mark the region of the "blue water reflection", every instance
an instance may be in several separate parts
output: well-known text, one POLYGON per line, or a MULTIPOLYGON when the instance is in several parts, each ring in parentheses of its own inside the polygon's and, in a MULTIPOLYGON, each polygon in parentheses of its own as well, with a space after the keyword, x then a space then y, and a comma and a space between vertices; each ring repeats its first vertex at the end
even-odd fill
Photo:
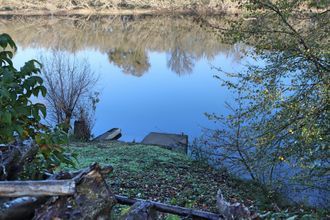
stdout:
MULTIPOLYGON (((53 37, 59 39, 61 50, 65 50, 72 56, 76 56, 81 59, 85 58, 90 63, 92 71, 100 77, 97 88, 100 92, 100 100, 96 110, 96 119, 93 134, 96 136, 114 127, 122 128, 123 134, 121 140, 128 141, 140 141, 150 132, 184 133, 189 135, 190 141, 194 138, 199 136, 203 127, 212 127, 213 123, 204 116, 205 112, 222 114, 226 113, 224 102, 232 99, 231 93, 213 76, 219 73, 212 67, 219 67, 226 71, 239 71, 248 58, 242 56, 239 46, 221 45, 213 35, 199 28, 197 24, 189 23, 189 29, 185 28, 185 22, 173 20, 169 20, 168 28, 163 28, 166 34, 150 33, 151 37, 141 40, 129 37, 133 29, 144 23, 145 19, 128 29, 113 28, 109 31, 100 30, 101 34, 78 28, 74 35, 66 36, 76 27, 71 27, 71 23, 67 24, 68 20, 60 20, 54 25, 36 25, 37 31, 29 31, 34 36, 21 36, 19 30, 21 30, 18 22, 13 21, 6 31, 12 34, 18 45, 18 50, 14 58, 14 63, 19 67, 27 60, 49 54, 56 45, 54 40, 46 41, 43 36, 51 32, 53 37), (54 26, 58 23, 61 29, 54 33, 54 26), (118 44, 109 41, 115 39, 118 44), (73 37, 79 35, 79 40, 73 37), (182 26, 182 30, 178 30, 182 26)), ((150 19, 144 27, 150 25, 154 21, 150 19)), ((43 22, 54 22, 41 20, 43 22)))

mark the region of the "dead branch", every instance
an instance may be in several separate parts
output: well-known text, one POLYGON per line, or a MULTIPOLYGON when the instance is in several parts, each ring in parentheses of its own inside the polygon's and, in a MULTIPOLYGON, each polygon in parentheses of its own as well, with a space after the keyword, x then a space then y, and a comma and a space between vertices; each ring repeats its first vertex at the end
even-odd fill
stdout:
POLYGON ((17 179, 17 177, 22 170, 25 164, 29 162, 34 158, 38 151, 38 146, 31 142, 28 142, 30 143, 11 145, 3 145, 0 149, 0 180, 13 180, 17 179))
POLYGON ((255 219, 256 216, 252 215, 252 214, 247 207, 240 203, 236 203, 232 204, 226 201, 225 200, 221 192, 221 190, 219 190, 217 194, 217 206, 219 210, 219 211, 225 218, 226 219, 230 220, 241 219, 255 219))
POLYGON ((75 192, 75 182, 71 180, 48 180, 44 181, 4 181, 0 182, 0 197, 12 197, 33 196, 50 196, 69 195, 73 195, 75 192))
POLYGON ((153 205, 149 202, 136 202, 130 209, 128 213, 125 215, 121 217, 121 219, 126 220, 153 220, 157 219, 157 213, 155 209, 153 209, 153 205))
POLYGON ((197 210, 192 209, 188 208, 184 208, 182 207, 169 205, 157 202, 138 199, 132 199, 124 196, 116 195, 115 196, 116 199, 119 204, 130 205, 132 205, 138 202, 147 202, 156 210, 162 212, 169 213, 185 217, 194 217, 202 219, 217 220, 222 219, 224 218, 220 215, 213 213, 197 210))

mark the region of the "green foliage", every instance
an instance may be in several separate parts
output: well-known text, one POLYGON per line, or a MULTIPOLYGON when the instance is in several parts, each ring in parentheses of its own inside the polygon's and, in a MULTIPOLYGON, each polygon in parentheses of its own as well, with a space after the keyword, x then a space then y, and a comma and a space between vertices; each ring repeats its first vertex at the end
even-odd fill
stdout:
POLYGON ((232 80, 223 80, 224 85, 231 89, 237 94, 241 94, 236 101, 242 103, 243 111, 234 112, 230 117, 232 124, 240 116, 240 124, 251 132, 250 137, 254 140, 248 144, 254 147, 250 152, 262 169, 257 172, 263 172, 263 179, 267 179, 271 184, 277 167, 287 167, 296 171, 294 176, 289 176, 294 183, 298 181, 309 188, 316 187, 326 190, 330 184, 326 182, 329 177, 330 139, 330 69, 329 10, 322 9, 321 5, 316 6, 307 1, 282 0, 276 1, 253 0, 243 2, 242 6, 249 11, 248 16, 236 22, 231 22, 230 30, 226 32, 224 40, 231 43, 241 42, 255 47, 247 51, 248 55, 256 60, 261 65, 248 65, 247 70, 237 73, 226 73, 232 80))
POLYGON ((40 150, 35 160, 31 165, 33 169, 26 170, 26 173, 30 172, 36 175, 42 171, 46 170, 51 171, 63 163, 74 165, 69 155, 65 154, 64 150, 60 145, 65 143, 66 137, 59 126, 53 130, 41 123, 42 118, 46 117, 46 108, 44 104, 31 102, 31 98, 41 96, 45 98, 47 91, 43 84, 43 80, 40 76, 40 72, 41 64, 35 60, 31 60, 25 63, 18 71, 14 66, 12 61, 13 55, 17 48, 14 42, 8 34, 0 34, 0 45, 3 49, 0 52, 0 143, 11 143, 15 140, 15 136, 22 140, 31 139, 38 145, 40 150))
POLYGON ((12 51, 4 50, 8 47, 15 51, 17 47, 8 34, 2 34, 0 37, 0 45, 3 49, 0 53, 0 103, 1 107, 0 116, 0 143, 7 143, 14 140, 14 133, 18 134, 22 138, 33 138, 42 127, 39 122, 41 119, 41 115, 45 117, 46 115, 46 108, 43 104, 30 102, 31 97, 40 95, 45 96, 46 94, 46 89, 42 85, 43 81, 41 77, 36 74, 39 74, 41 65, 37 61, 33 60, 26 62, 24 66, 19 70, 15 69, 12 62, 13 53, 12 51))
POLYGON ((179 216, 171 214, 170 214, 164 218, 166 219, 164 220, 180 220, 181 218, 179 216))
POLYGON ((260 214, 261 219, 271 219, 269 220, 278 219, 297 220, 308 220, 323 219, 326 215, 327 214, 322 211, 320 210, 321 211, 309 210, 307 211, 303 209, 296 211, 282 210, 284 211, 270 211, 260 214))

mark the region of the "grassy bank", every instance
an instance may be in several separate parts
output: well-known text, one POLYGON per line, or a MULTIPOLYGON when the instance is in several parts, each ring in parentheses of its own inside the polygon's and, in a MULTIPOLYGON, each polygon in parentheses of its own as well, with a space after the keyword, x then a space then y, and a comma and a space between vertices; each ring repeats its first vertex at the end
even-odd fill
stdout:
POLYGON ((198 11, 201 12, 213 13, 226 12, 233 12, 237 10, 236 4, 228 0, 221 1, 215 0, 96 0, 98 1, 90 0, 54 0, 50 1, 44 0, 0 0, 0 14, 13 14, 36 15, 59 14, 90 14, 94 13, 99 14, 156 14, 169 12, 186 13, 198 11))
MULTIPOLYGON (((263 219, 286 219, 294 216, 304 219, 327 219, 328 213, 321 210, 305 209, 301 206, 286 206, 283 200, 277 194, 268 192, 256 183, 243 181, 233 177, 225 171, 217 170, 213 169, 204 163, 191 160, 185 155, 154 146, 149 146, 138 144, 129 144, 117 142, 112 143, 100 143, 96 144, 86 143, 79 143, 71 144, 68 150, 77 154, 78 164, 77 169, 89 166, 92 162, 97 162, 103 165, 111 164, 114 168, 113 173, 108 176, 107 180, 113 193, 136 198, 158 201, 169 204, 215 212, 217 212, 216 202, 215 197, 217 192, 220 188, 227 200, 233 203, 238 202, 243 203, 252 210, 256 210, 260 213, 267 213, 263 219)), ((128 207, 116 206, 115 213, 119 213, 128 210, 128 207)), ((164 218, 167 219, 177 219, 175 218, 164 218)), ((69 168, 64 167, 64 169, 73 169, 69 168)))
POLYGON ((124 195, 151 200, 160 201, 165 203, 187 207, 191 207, 214 212, 217 212, 215 197, 218 190, 221 189, 227 199, 232 202, 242 202, 249 206, 253 205, 259 207, 268 205, 269 201, 274 201, 274 199, 270 198, 257 186, 252 183, 243 182, 231 177, 224 171, 222 172, 211 168, 205 164, 191 160, 184 155, 154 146, 148 146, 137 144, 126 144, 118 143, 90 145, 86 143, 72 145, 69 149, 77 154, 79 163, 78 168, 86 167, 93 162, 97 162, 104 165, 109 164, 113 165, 115 171, 107 178, 112 191, 116 194, 124 195))

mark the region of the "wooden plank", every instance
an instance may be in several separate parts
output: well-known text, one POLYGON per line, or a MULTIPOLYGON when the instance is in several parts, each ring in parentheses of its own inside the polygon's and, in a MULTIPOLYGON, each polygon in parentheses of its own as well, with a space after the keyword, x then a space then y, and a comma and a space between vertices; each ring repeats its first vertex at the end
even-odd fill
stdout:
POLYGON ((214 220, 224 219, 222 216, 217 214, 198 210, 176 206, 169 205, 157 202, 138 199, 132 199, 124 196, 116 195, 115 196, 115 197, 118 203, 126 205, 132 205, 136 203, 137 202, 146 202, 152 205, 153 208, 158 211, 166 213, 169 213, 185 217, 196 217, 201 219, 205 219, 214 220))
POLYGON ((34 196, 52 196, 69 195, 73 195, 75 192, 75 182, 72 180, 48 180, 44 181, 0 181, 0 197, 13 197, 34 196))

